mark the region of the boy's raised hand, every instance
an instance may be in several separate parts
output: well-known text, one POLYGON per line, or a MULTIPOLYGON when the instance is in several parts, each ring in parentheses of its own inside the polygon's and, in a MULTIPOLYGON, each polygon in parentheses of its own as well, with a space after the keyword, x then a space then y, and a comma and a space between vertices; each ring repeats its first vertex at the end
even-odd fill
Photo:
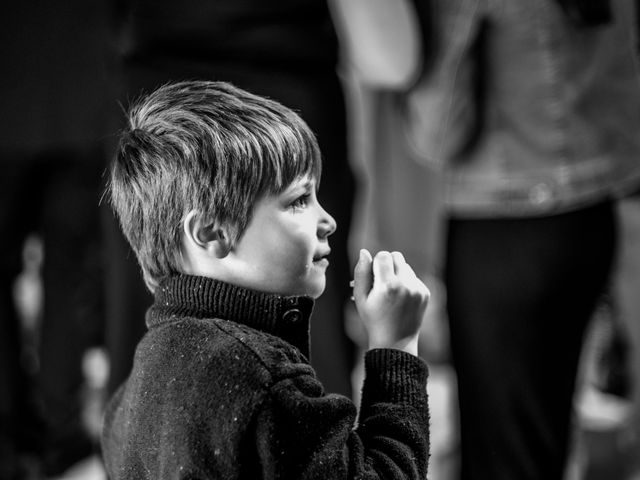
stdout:
POLYGON ((369 340, 369 348, 395 348, 417 355, 418 335, 429 298, 429 291, 422 281, 416 276, 413 270, 406 262, 402 254, 398 252, 379 251, 373 260, 369 251, 362 249, 354 273, 354 298, 357 309, 367 331, 369 340))

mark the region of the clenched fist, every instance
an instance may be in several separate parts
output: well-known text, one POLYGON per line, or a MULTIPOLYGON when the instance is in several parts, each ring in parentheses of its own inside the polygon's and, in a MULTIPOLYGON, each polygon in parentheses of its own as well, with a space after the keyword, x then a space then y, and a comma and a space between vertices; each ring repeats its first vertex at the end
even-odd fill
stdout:
POLYGON ((396 348, 417 355, 418 335, 430 294, 428 289, 409 266, 400 252, 379 251, 373 260, 369 251, 362 249, 354 273, 354 300, 359 314, 363 322, 369 338, 369 348, 396 348))

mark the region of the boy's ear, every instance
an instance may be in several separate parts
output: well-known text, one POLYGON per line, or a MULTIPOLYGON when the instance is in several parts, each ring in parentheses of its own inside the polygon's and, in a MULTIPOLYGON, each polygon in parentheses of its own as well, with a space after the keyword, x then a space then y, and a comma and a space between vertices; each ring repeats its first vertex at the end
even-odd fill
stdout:
POLYGON ((192 210, 186 216, 183 223, 183 227, 186 241, 194 247, 205 251, 209 254, 213 255, 218 258, 222 258, 226 256, 231 249, 231 244, 228 229, 216 222, 212 224, 208 223, 202 221, 202 217, 196 210, 192 210))

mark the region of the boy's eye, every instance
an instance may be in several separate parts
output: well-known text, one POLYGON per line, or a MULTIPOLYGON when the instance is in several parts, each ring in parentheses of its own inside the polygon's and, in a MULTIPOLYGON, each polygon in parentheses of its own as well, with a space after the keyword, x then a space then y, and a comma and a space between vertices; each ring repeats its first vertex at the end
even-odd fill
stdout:
POLYGON ((290 207, 294 209, 298 209, 306 207, 310 194, 304 194, 295 199, 290 205, 290 207))

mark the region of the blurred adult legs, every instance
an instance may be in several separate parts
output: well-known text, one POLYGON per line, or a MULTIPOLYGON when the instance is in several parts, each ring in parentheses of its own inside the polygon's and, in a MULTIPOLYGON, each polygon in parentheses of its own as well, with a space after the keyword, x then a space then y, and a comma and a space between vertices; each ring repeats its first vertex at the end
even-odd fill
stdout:
POLYGON ((446 277, 453 360, 458 374, 461 433, 462 479, 521 480, 562 479, 568 444, 569 424, 577 368, 584 333, 599 296, 607 281, 612 260, 615 240, 614 216, 611 205, 606 204, 571 213, 527 220, 451 220, 449 224, 446 277))

